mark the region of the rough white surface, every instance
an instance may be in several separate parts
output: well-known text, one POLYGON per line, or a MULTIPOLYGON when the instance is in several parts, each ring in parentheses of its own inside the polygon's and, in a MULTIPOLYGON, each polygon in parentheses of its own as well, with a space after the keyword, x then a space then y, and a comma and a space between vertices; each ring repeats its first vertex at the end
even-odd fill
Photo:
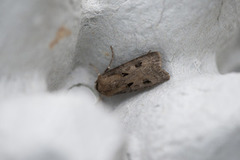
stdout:
POLYGON ((1 101, 0 114, 0 159, 5 160, 9 159, 24 160, 30 159, 41 160, 65 160, 94 159, 105 160, 120 159, 121 157, 122 147, 124 143, 119 125, 113 117, 103 112, 99 106, 95 106, 94 101, 91 97, 84 95, 84 93, 78 92, 81 97, 71 94, 57 94, 53 95, 44 93, 42 94, 24 96, 4 101, 1 101))
POLYGON ((66 79, 72 79, 67 76, 72 69, 73 54, 74 55, 77 34, 79 30, 80 19, 74 12, 70 2, 66 1, 48 0, 33 0, 11 1, 6 0, 0 2, 0 79, 0 159, 5 160, 9 159, 16 160, 83 160, 87 159, 92 160, 106 160, 121 159, 125 144, 124 135, 118 122, 105 108, 99 103, 97 103, 97 99, 87 88, 76 89, 69 91, 65 90, 59 93, 48 91, 55 89, 64 84, 67 84, 66 79), (60 39, 57 42, 56 37, 60 39))
POLYGON ((161 87, 164 91, 146 93, 130 99, 130 103, 125 103, 120 105, 117 111, 121 116, 128 132, 131 135, 129 149, 129 153, 133 159, 182 159, 186 160, 197 159, 236 159, 240 156, 238 151, 240 147, 239 130, 240 120, 238 115, 240 110, 238 101, 233 95, 239 95, 239 75, 233 74, 228 77, 222 76, 208 76, 196 77, 186 81, 176 82, 173 89, 165 89, 166 87, 161 87), (153 94, 158 94, 159 101, 154 100, 153 94), (223 84, 227 81, 231 81, 234 86, 223 84))
POLYGON ((0 1, 1 32, 0 43, 0 68, 1 73, 0 90, 1 110, 0 127, 0 138, 5 140, 1 145, 0 153, 2 157, 8 157, 14 155, 23 159, 35 157, 47 159, 49 155, 57 159, 65 158, 70 159, 110 159, 123 156, 130 160, 160 159, 173 160, 213 160, 238 160, 240 147, 239 131, 240 125, 239 73, 220 75, 217 69, 215 56, 220 53, 224 56, 219 57, 218 66, 224 73, 240 66, 235 57, 224 62, 227 53, 233 52, 225 49, 233 47, 239 37, 240 7, 240 0, 158 0, 139 1, 129 0, 71 0, 67 1, 47 0, 39 0, 7 1, 0 1), (120 130, 121 126, 116 123, 111 123, 112 118, 96 108, 102 106, 93 104, 94 97, 87 98, 83 96, 89 92, 83 88, 75 88, 70 95, 65 93, 57 94, 78 81, 93 86, 96 74, 90 63, 101 71, 105 69, 110 60, 109 45, 114 46, 115 56, 113 67, 141 55, 149 50, 156 50, 161 52, 165 69, 170 73, 172 79, 162 85, 143 91, 104 99, 104 105, 116 108, 113 114, 121 120, 127 136, 127 143, 126 152, 121 152, 124 147, 123 135, 120 130), (62 134, 67 140, 62 140, 57 132, 59 128, 69 129, 62 134), (42 124, 39 118, 46 114, 46 120, 51 122, 42 124), (77 113, 84 116, 64 122, 70 117, 78 117, 77 113), (53 122, 54 112, 58 112, 57 122, 53 122), (60 35, 60 39, 51 47, 52 42, 60 35), (86 147, 80 142, 74 142, 75 139, 83 140, 86 147), (30 137, 28 141, 23 141, 23 137, 30 137), (83 148, 84 152, 77 150, 78 146, 83 148), (65 36, 61 36, 61 27, 65 36), (19 126, 25 130, 18 131, 19 126), (78 90, 85 92, 74 92, 78 90), (63 153, 59 155, 54 153, 63 153))

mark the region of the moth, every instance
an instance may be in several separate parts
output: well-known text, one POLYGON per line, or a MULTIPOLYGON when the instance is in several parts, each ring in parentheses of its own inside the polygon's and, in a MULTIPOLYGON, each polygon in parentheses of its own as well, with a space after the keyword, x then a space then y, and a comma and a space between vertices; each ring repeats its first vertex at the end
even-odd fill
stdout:
POLYGON ((152 52, 150 51, 146 54, 121 65, 115 68, 111 69, 110 68, 114 55, 113 49, 111 45, 112 58, 108 67, 104 72, 104 73, 99 75, 97 80, 96 81, 96 90, 103 95, 108 96, 112 96, 118 94, 135 91, 154 86, 155 85, 162 83, 170 79, 169 73, 165 71, 165 70, 161 68, 162 64, 161 60, 161 56, 159 52, 152 52))

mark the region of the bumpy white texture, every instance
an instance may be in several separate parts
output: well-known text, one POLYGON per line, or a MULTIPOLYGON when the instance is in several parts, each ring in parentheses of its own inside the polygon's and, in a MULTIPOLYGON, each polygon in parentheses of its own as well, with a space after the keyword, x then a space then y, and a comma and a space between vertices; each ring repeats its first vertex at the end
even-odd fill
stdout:
POLYGON ((24 96, 5 101, 1 101, 0 114, 0 159, 4 160, 8 159, 25 160, 29 159, 46 160, 69 160, 90 159, 109 160, 121 158, 122 146, 124 143, 119 126, 114 118, 108 114, 104 113, 100 106, 96 106, 94 101, 91 97, 84 95, 85 93, 77 92, 81 95, 81 99, 75 92, 75 95, 71 94, 59 94, 53 95, 44 93, 42 94, 24 96))
MULTIPOLYGON (((214 0, 194 1, 187 0, 181 1, 132 1, 95 1, 94 5, 98 5, 93 12, 87 9, 85 13, 86 18, 83 18, 83 27, 80 31, 78 46, 86 57, 81 64, 93 63, 103 71, 107 65, 110 57, 106 60, 105 52, 109 52, 108 46, 113 45, 115 52, 114 66, 119 65, 140 55, 149 50, 159 50, 163 55, 164 68, 171 74, 171 80, 162 85, 146 91, 117 96, 104 101, 116 108, 116 112, 122 120, 129 137, 128 148, 126 159, 140 160, 149 159, 186 160, 201 159, 229 159, 234 160, 239 158, 240 140, 238 136, 240 124, 239 113, 240 100, 239 82, 240 78, 239 74, 219 75, 216 65, 215 56, 236 42, 239 34, 239 1, 214 0)), ((85 1, 88 5, 93 6, 89 1, 85 1)))
POLYGON ((240 156, 238 151, 240 147, 239 130, 239 104, 237 98, 231 95, 239 95, 239 75, 232 74, 227 77, 223 76, 204 76, 192 78, 189 80, 176 82, 173 89, 166 89, 166 86, 159 87, 163 91, 151 91, 143 95, 141 94, 136 97, 140 98, 131 98, 131 103, 125 103, 120 105, 117 111, 122 119, 130 136, 128 153, 132 159, 167 159, 171 160, 178 159, 190 160, 195 159, 231 159, 235 160, 240 156), (231 85, 225 85, 225 81, 231 81, 231 85), (154 94, 158 96, 159 102, 154 99, 154 94))
MULTIPOLYGON (((115 159, 124 157, 130 160, 160 159, 173 160, 205 160, 238 159, 240 146, 239 131, 239 94, 239 74, 218 75, 215 58, 217 53, 228 54, 223 50, 235 44, 239 34, 240 0, 185 0, 181 1, 171 0, 137 0, 81 0, 58 1, 54 0, 35 0, 9 1, 5 0, 0 2, 1 31, 0 44, 0 68, 1 73, 0 86, 0 111, 0 134, 1 142, 0 154, 1 158, 23 159, 115 159), (151 50, 161 51, 163 60, 163 67, 171 74, 171 79, 162 85, 143 91, 104 99, 105 105, 117 108, 113 114, 121 120, 127 135, 127 146, 124 150, 124 142, 120 127, 113 118, 99 109, 101 107, 92 96, 86 97, 89 91, 86 87, 75 88, 67 93, 56 93, 65 90, 74 83, 81 82, 93 86, 96 75, 93 65, 103 72, 110 60, 110 45, 114 46, 115 56, 113 67, 121 64, 151 50)), ((220 58, 219 63, 220 68, 224 66, 224 58, 220 58)), ((229 59, 228 64, 234 62, 229 59)))
POLYGON ((5 0, 0 2, 0 100, 0 159, 5 160, 9 159, 16 160, 81 160, 79 159, 106 160, 121 159, 125 141, 120 125, 114 117, 99 103, 97 98, 86 88, 74 89, 69 91, 64 90, 57 93, 56 89, 69 83, 65 81, 72 78, 68 76, 73 68, 73 58, 81 18, 75 8, 71 1, 43 0, 33 0, 11 1, 5 0))
MULTIPOLYGON (((79 50, 84 55, 94 55, 92 56, 84 56, 84 59, 80 56, 82 63, 93 63, 103 71, 106 67, 110 58, 106 58, 105 53, 110 51, 109 46, 113 45, 116 55, 114 65, 115 66, 127 61, 150 50, 156 50, 162 53, 165 62, 172 62, 166 66, 169 72, 173 72, 173 77, 177 74, 182 74, 182 64, 188 61, 192 63, 187 63, 186 70, 191 73, 196 71, 195 65, 201 65, 205 61, 207 65, 215 65, 215 63, 208 63, 208 61, 212 62, 213 60, 211 55, 222 47, 238 33, 238 23, 237 2, 233 1, 218 1, 220 0, 210 1, 206 0, 202 1, 192 1, 186 0, 179 2, 173 1, 152 1, 106 1, 98 2, 100 7, 96 7, 96 11, 91 12, 87 8, 83 15, 82 25, 85 26, 80 30, 79 39, 79 50)), ((216 68, 211 66, 204 72, 211 71, 216 68)))

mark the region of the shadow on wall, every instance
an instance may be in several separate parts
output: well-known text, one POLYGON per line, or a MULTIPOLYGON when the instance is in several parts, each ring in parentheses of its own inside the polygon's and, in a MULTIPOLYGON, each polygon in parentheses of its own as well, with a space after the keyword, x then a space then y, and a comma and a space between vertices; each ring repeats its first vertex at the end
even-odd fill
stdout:
POLYGON ((240 33, 239 36, 235 44, 232 45, 232 47, 230 47, 221 52, 217 54, 216 59, 217 66, 219 71, 221 74, 225 74, 233 72, 240 72, 240 33))

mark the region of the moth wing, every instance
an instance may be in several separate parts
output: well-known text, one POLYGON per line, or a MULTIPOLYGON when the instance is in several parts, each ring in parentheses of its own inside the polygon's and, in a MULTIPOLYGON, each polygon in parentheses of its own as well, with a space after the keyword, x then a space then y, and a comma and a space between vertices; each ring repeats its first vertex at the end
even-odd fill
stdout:
POLYGON ((160 53, 156 52, 150 52, 147 54, 132 60, 113 69, 105 73, 107 78, 115 75, 119 75, 122 77, 116 80, 111 84, 115 84, 111 86, 113 95, 115 94, 122 93, 139 90, 140 89, 152 86, 163 82, 169 79, 169 74, 161 68, 161 60, 160 53))

